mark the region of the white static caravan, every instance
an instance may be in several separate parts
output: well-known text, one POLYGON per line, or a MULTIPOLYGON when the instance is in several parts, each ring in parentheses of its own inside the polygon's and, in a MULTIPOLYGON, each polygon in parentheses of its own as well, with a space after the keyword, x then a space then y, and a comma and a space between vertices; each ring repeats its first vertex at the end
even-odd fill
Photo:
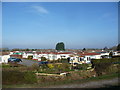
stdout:
POLYGON ((10 58, 10 55, 2 55, 4 56, 0 56, 0 63, 8 63, 8 58, 10 58))
POLYGON ((33 56, 33 53, 31 52, 26 52, 28 53, 24 52, 23 51, 22 58, 28 58, 29 56, 33 56))
POLYGON ((120 51, 115 51, 114 53, 113 51, 113 56, 120 56, 120 51))

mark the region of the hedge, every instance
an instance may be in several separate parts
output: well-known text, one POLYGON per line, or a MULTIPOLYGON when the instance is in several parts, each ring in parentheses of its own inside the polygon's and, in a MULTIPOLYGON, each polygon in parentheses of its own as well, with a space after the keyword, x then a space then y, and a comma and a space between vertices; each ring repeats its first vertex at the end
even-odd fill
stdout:
MULTIPOLYGON (((103 73, 107 73, 114 72, 110 70, 112 66, 113 69, 117 67, 113 65, 116 63, 117 65, 117 62, 118 64, 120 59, 120 58, 109 58, 107 59, 101 59, 91 60, 92 66, 95 70, 97 75, 99 76, 103 74, 103 73), (113 68, 113 66, 114 66, 114 67, 113 68)), ((115 72, 119 71, 115 69, 115 72)), ((120 65, 119 63, 118 66, 119 65, 120 65)))
POLYGON ((13 71, 2 71, 2 84, 30 84, 38 82, 37 81, 35 74, 31 72, 23 72, 15 70, 13 71))

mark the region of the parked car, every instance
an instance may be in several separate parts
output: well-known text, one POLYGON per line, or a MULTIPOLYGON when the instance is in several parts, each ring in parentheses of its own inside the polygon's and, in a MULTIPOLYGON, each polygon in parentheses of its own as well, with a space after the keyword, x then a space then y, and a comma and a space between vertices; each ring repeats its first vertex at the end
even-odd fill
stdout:
POLYGON ((22 62, 22 60, 18 58, 10 58, 9 57, 8 62, 22 62))
POLYGON ((38 63, 40 67, 40 65, 44 65, 48 64, 48 61, 41 61, 38 63))

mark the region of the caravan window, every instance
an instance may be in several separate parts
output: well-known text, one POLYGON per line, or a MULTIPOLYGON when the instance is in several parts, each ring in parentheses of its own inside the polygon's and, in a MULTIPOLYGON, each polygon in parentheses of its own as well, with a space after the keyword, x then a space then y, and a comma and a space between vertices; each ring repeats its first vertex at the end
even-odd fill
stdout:
POLYGON ((82 58, 80 58, 80 61, 82 61, 82 58))
POLYGON ((90 57, 87 57, 87 60, 90 60, 90 57))

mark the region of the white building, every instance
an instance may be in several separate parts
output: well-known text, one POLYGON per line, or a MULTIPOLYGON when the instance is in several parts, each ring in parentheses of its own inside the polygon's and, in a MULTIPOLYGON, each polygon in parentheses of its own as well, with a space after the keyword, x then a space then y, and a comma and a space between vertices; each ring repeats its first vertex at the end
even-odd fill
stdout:
POLYGON ((41 57, 44 57, 48 60, 56 60, 64 58, 62 59, 68 59, 66 58, 71 57, 69 56, 73 54, 69 52, 35 52, 37 53, 33 54, 33 59, 36 60, 41 61, 41 57))
POLYGON ((109 52, 101 52, 101 54, 99 55, 104 56, 109 56, 109 52))
POLYGON ((87 64, 91 63, 91 59, 101 59, 102 58, 100 54, 94 53, 85 53, 83 54, 75 55, 70 57, 70 59, 69 63, 76 63, 81 64, 86 63, 87 64))
POLYGON ((91 60, 89 56, 83 56, 85 57, 79 56, 75 56, 77 55, 70 57, 70 59, 69 63, 75 64, 75 63, 80 64, 87 63, 85 64, 91 63, 91 60))
POLYGON ((29 58, 27 57, 32 56, 33 58, 33 53, 29 52, 25 53, 27 52, 23 52, 22 57, 23 58, 29 58))
POLYGON ((0 56, 0 63, 8 63, 8 58, 10 58, 10 55, 2 55, 4 56, 0 56))
POLYGON ((75 56, 71 56, 70 59, 69 63, 73 64, 78 63, 76 64, 81 64, 86 63, 84 59, 84 57, 80 57, 76 55, 75 56))
POLYGON ((113 52, 113 56, 120 56, 120 51, 115 51, 117 52, 113 52))

